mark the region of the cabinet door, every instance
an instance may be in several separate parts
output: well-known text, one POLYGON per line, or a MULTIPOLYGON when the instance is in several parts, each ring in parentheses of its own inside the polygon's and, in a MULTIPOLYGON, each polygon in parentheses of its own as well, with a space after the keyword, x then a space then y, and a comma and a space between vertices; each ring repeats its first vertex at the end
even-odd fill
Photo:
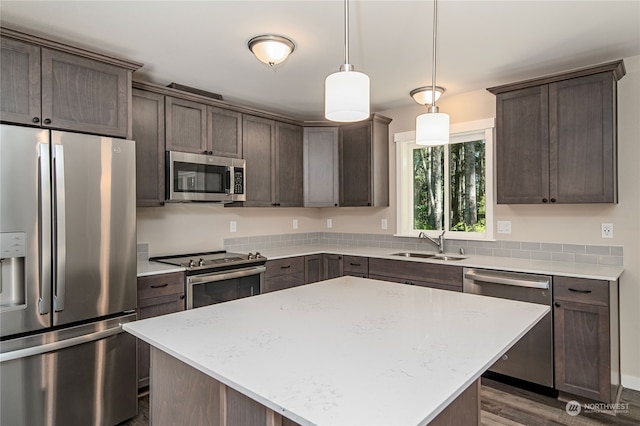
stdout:
POLYGON ((323 254, 323 279, 330 279, 339 277, 343 276, 343 256, 335 254, 323 254))
POLYGON ((173 97, 167 96, 165 100, 166 104, 166 149, 185 152, 200 153, 208 153, 206 128, 207 114, 206 105, 173 97))
POLYGON ((242 114, 238 112, 210 106, 207 106, 207 132, 208 148, 213 155, 234 158, 242 158, 242 114))
POLYGON ((276 122, 276 146, 275 169, 276 181, 275 193, 276 205, 284 207, 303 207, 303 134, 302 127, 284 123, 276 122))
POLYGON ((616 81, 612 73, 603 73, 549 84, 550 147, 550 197, 560 203, 606 203, 617 202, 617 187, 615 117, 616 81))
POLYGON ((304 207, 337 207, 339 202, 339 159, 338 127, 318 127, 312 128, 306 127, 304 131, 303 157, 304 161, 304 207))
POLYGON ((116 66, 50 49, 41 48, 42 84, 42 124, 48 127, 126 138, 129 130, 129 108, 131 92, 131 72, 116 66))
POLYGON ((321 253, 316 255, 309 255, 305 256, 305 284, 321 281, 322 279, 322 257, 321 253))
POLYGON ((550 201, 549 194, 549 143, 548 120, 548 85, 543 85, 499 94, 496 99, 496 149, 497 171, 497 203, 502 204, 541 204, 550 201))
POLYGON ((358 277, 367 278, 368 276, 369 263, 369 259, 366 257, 345 255, 343 258, 343 271, 344 275, 356 276, 358 277))
POLYGON ((2 67, 0 75, 0 119, 4 121, 25 124, 39 124, 41 119, 40 49, 39 47, 11 39, 1 38, 1 55, 0 62, 2 67))
POLYGON ((559 390, 605 402, 611 402, 611 396, 609 316, 609 309, 605 306, 577 303, 561 300, 554 303, 555 378, 555 388, 559 390))
POLYGON ((366 122, 340 127, 339 136, 339 145, 340 167, 339 171, 340 191, 340 206, 371 206, 372 202, 372 122, 366 122))
POLYGON ((258 207, 273 206, 275 202, 275 184, 274 180, 275 162, 275 121, 248 115, 243 115, 243 156, 246 161, 246 200, 242 205, 250 207, 258 207))
POLYGON ((164 96, 160 94, 134 89, 132 96, 132 135, 136 143, 136 194, 138 206, 156 206, 164 204, 165 196, 165 123, 164 96))

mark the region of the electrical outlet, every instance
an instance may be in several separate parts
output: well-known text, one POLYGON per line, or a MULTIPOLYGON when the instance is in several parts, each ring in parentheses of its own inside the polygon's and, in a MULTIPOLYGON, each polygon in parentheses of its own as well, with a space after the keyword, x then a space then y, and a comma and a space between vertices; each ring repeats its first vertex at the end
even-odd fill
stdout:
POLYGON ((298 229, 298 221, 297 219, 293 219, 293 229, 298 229))
POLYGON ((326 222, 326 227, 328 228, 332 228, 332 219, 327 219, 326 222))
POLYGON ((385 230, 388 229, 388 224, 387 219, 381 219, 381 229, 385 230))
POLYGON ((500 234, 511 234, 511 221, 497 221, 497 232, 500 234))
POLYGON ((237 229, 237 222, 235 221, 230 221, 230 231, 231 233, 235 233, 237 229))
POLYGON ((602 223, 601 226, 601 237, 604 238, 613 238, 613 224, 611 223, 602 223))

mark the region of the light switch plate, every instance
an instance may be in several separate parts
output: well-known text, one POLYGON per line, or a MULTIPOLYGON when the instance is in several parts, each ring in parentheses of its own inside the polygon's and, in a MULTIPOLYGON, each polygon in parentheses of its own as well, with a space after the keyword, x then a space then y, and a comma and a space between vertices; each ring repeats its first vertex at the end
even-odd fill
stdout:
POLYGON ((298 229, 298 221, 297 219, 293 219, 293 229, 298 229))
POLYGON ((235 221, 230 221, 230 231, 231 233, 235 233, 237 229, 237 222, 235 221))
POLYGON ((326 222, 326 227, 328 228, 332 228, 332 219, 327 219, 326 222))
POLYGON ((497 232, 500 234, 511 234, 511 221, 497 221, 497 232))
POLYGON ((381 229, 385 230, 388 229, 388 224, 387 219, 381 219, 381 229))

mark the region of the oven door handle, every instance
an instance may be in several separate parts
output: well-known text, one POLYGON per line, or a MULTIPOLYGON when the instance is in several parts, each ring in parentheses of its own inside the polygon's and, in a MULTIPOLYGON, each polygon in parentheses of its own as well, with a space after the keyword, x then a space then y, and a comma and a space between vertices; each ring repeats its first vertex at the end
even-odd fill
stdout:
POLYGON ((192 285, 210 282, 220 281, 244 277, 263 273, 267 270, 265 266, 258 266, 254 267, 231 271, 227 271, 209 274, 189 276, 187 279, 187 285, 192 285))

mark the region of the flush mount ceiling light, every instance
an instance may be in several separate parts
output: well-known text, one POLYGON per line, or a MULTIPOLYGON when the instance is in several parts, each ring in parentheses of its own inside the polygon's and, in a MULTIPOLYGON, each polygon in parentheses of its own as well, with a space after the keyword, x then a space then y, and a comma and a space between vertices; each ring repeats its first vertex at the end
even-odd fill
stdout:
MULTIPOLYGON (((433 101, 428 108, 428 112, 424 114, 420 115, 416 118, 416 145, 435 146, 449 144, 449 116, 444 113, 440 113, 436 103, 438 96, 436 81, 436 68, 437 27, 437 0, 434 0, 433 21, 433 49, 431 97, 433 101)), ((414 91, 411 91, 412 97, 414 91)))
POLYGON ((331 121, 342 122, 352 122, 364 120, 370 116, 370 81, 368 76, 364 73, 356 72, 353 66, 349 62, 349 0, 345 0, 345 63, 340 67, 340 71, 332 74, 327 77, 325 81, 325 118, 331 121))
POLYGON ((257 58, 260 61, 272 67, 285 61, 295 48, 294 42, 290 39, 280 35, 269 34, 253 37, 248 43, 248 47, 257 58))
MULTIPOLYGON (((410 96, 419 104, 424 105, 429 105, 433 104, 432 97, 433 99, 433 90, 432 86, 425 86, 418 88, 414 89, 410 92, 410 96)), ((440 86, 435 86, 435 101, 437 101, 440 97, 446 90, 446 89, 440 86)))

